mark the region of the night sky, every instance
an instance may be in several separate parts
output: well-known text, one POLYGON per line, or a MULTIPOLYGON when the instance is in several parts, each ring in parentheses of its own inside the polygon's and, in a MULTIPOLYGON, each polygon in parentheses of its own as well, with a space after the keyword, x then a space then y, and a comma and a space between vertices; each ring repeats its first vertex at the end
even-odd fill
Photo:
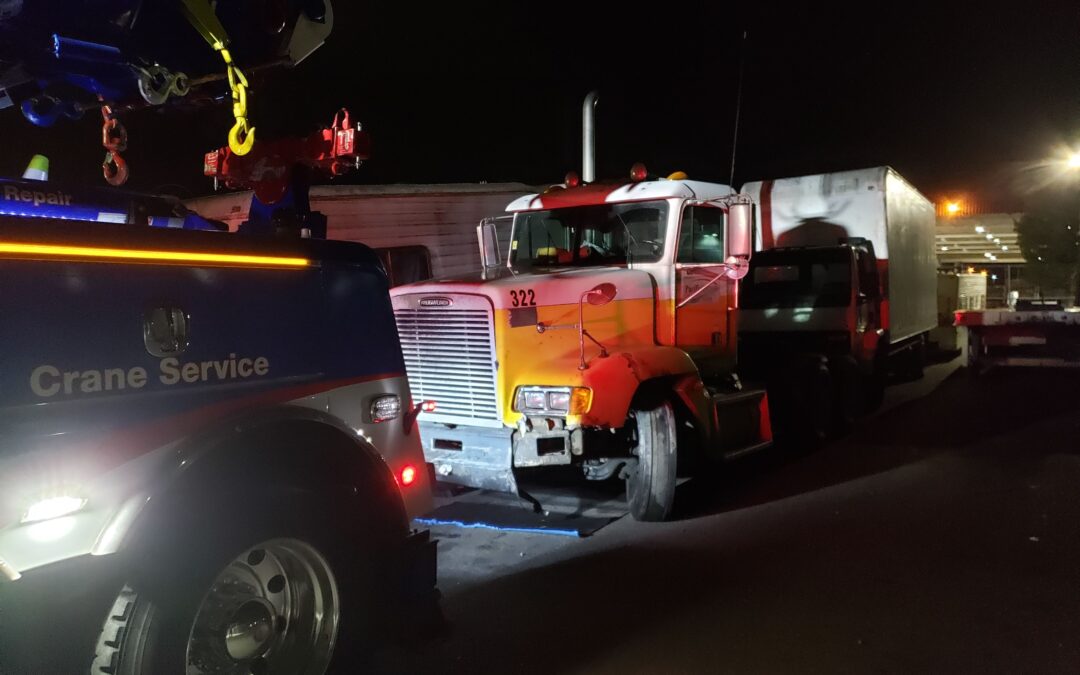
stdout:
MULTIPOLYGON (((815 10, 751 9, 715 2, 643 3, 336 2, 336 29, 325 47, 295 69, 257 87, 252 107, 260 135, 304 132, 329 121, 337 107, 347 106, 373 136, 375 154, 350 183, 518 181, 534 184, 560 182, 567 169, 580 170, 580 111, 582 98, 592 87, 600 91, 598 161, 600 177, 622 177, 636 160, 662 175, 681 168, 696 178, 728 183, 740 58, 745 69, 735 181, 891 164, 931 198, 970 192, 983 210, 1018 207, 1026 193, 1025 170, 1068 142, 1080 142, 1080 6, 1073 2, 994 2, 914 6, 905 2, 813 3, 815 10)), ((130 133, 131 187, 190 195, 210 190, 201 173, 201 152, 223 144, 231 121, 225 105, 202 111, 136 112, 124 118, 130 133)), ((47 130, 33 128, 13 108, 0 112, 5 144, 0 174, 19 174, 33 151, 49 154, 54 180, 100 182, 100 119, 94 115, 47 130)))

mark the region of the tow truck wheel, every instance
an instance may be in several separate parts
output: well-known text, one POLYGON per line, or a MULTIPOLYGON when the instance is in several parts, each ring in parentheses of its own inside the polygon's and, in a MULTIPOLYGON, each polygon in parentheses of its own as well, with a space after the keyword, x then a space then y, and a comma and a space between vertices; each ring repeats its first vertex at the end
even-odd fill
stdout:
POLYGON ((173 554, 186 552, 187 558, 171 557, 149 575, 135 573, 119 593, 103 625, 91 669, 92 675, 239 673, 254 675, 269 673, 321 674, 328 671, 343 624, 349 636, 348 646, 356 647, 368 636, 373 619, 373 565, 345 542, 355 541, 350 533, 338 532, 335 538, 327 528, 302 527, 302 523, 334 522, 332 509, 319 515, 305 509, 303 520, 283 514, 282 526, 249 528, 251 536, 236 535, 237 528, 225 528, 213 535, 170 548, 173 554))
POLYGON ((636 425, 636 447, 633 451, 638 458, 637 468, 626 478, 627 499, 631 515, 638 521, 663 521, 669 517, 674 503, 677 474, 677 444, 675 416, 671 403, 665 402, 654 408, 646 410, 634 410, 631 414, 636 425))

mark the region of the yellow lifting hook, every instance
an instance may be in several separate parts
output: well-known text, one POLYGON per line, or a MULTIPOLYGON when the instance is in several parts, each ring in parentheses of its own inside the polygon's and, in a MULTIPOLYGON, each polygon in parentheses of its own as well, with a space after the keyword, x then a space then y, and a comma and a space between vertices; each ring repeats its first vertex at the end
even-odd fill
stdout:
POLYGON ((207 0, 181 0, 185 15, 191 24, 210 45, 214 50, 220 53, 225 63, 229 86, 231 91, 235 123, 228 135, 228 143, 231 150, 238 155, 246 155, 255 143, 255 126, 249 126, 247 108, 247 79, 233 61, 227 47, 229 40, 227 33, 207 0))

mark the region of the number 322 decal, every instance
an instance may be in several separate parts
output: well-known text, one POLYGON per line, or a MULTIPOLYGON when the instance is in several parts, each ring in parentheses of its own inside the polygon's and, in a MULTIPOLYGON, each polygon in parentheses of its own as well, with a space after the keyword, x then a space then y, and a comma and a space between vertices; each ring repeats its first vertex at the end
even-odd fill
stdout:
POLYGON ((536 306, 535 295, 534 291, 531 289, 523 289, 521 290, 510 290, 512 305, 514 307, 536 306))

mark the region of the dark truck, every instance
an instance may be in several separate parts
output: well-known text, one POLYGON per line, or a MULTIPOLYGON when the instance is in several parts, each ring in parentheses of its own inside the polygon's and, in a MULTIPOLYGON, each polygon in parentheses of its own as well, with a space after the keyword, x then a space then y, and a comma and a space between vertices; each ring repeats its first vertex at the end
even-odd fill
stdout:
POLYGON ((771 383, 770 396, 781 418, 799 419, 802 429, 818 439, 831 429, 846 427, 860 410, 880 403, 888 372, 910 378, 921 377, 928 334, 936 325, 937 262, 934 243, 934 206, 891 167, 876 168, 750 183, 741 190, 753 198, 757 216, 756 253, 740 289, 739 316, 740 328, 739 359, 748 374, 765 376, 771 383))
POLYGON ((0 186, 21 197, 22 216, 0 215, 0 660, 3 673, 320 673, 342 662, 391 622, 388 610, 425 602, 434 595, 435 542, 410 528, 411 518, 431 508, 431 494, 384 271, 375 253, 364 245, 289 236, 254 236, 191 230, 197 218, 164 218, 165 228, 132 224, 126 215, 143 207, 97 207, 49 184, 10 182, 0 186), (116 222, 78 222, 97 211, 114 214, 116 222))

